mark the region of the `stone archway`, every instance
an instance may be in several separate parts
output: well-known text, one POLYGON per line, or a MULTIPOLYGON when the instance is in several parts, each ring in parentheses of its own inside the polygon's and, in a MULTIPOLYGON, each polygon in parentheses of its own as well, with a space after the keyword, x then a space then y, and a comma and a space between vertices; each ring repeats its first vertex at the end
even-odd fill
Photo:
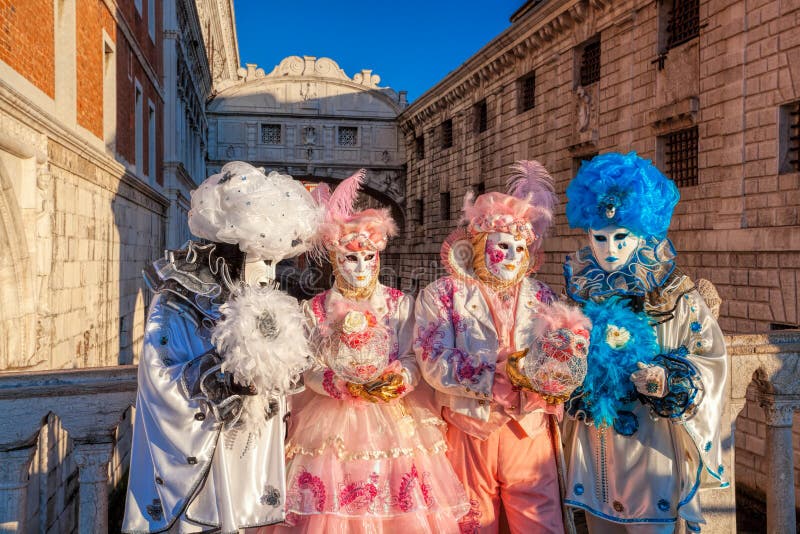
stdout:
POLYGON ((0 370, 27 367, 31 362, 35 349, 36 316, 34 302, 34 267, 27 246, 21 212, 18 206, 13 187, 4 165, 0 164, 0 252, 0 320, 0 370))

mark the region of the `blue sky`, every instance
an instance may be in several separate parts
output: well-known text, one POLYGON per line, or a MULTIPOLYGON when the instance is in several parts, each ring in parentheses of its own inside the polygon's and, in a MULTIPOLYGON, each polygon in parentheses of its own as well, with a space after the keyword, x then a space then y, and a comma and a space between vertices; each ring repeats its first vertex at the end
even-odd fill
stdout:
POLYGON ((460 2, 452 0, 409 0, 405 2, 363 1, 284 0, 279 2, 264 0, 234 0, 234 5, 241 65, 255 62, 268 73, 285 57, 290 55, 328 57, 334 59, 350 77, 362 69, 370 69, 381 77, 380 85, 408 91, 409 101, 415 99, 462 63, 510 25, 509 16, 523 4, 523 0, 465 0, 460 2))

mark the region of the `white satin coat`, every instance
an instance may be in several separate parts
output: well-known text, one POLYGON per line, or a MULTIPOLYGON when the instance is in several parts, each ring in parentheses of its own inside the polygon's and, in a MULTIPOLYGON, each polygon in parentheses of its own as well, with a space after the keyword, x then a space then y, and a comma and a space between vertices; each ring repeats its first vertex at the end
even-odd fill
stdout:
POLYGON ((285 471, 283 451, 285 400, 280 398, 278 413, 268 420, 258 435, 237 427, 226 431, 201 402, 187 398, 181 383, 182 370, 189 362, 211 349, 210 333, 199 321, 200 313, 170 293, 157 294, 152 304, 145 331, 144 348, 138 371, 138 388, 129 480, 123 531, 131 533, 176 532, 238 532, 241 528, 277 523, 284 519, 285 471))
MULTIPOLYGON (((442 406, 450 408, 454 412, 482 421, 490 419, 492 394, 500 346, 490 306, 476 281, 465 281, 462 277, 446 276, 435 281, 423 290, 417 300, 416 315, 417 334, 414 347, 423 377, 436 391, 436 400, 442 406)), ((516 351, 534 346, 536 313, 548 303, 541 301, 553 296, 552 292, 542 283, 532 278, 524 278, 520 281, 511 340, 516 351)), ((539 395, 520 390, 518 401, 507 413, 525 428, 525 416, 535 411, 543 411, 546 404, 539 395)), ((532 435, 536 430, 526 428, 532 435)))
POLYGON ((655 327, 661 352, 665 353, 683 346, 688 349, 687 359, 698 371, 704 390, 704 396, 693 417, 687 420, 653 417, 645 405, 638 403, 634 411, 639 423, 639 429, 631 436, 618 435, 612 428, 599 430, 580 421, 571 420, 567 425, 566 441, 570 452, 565 503, 571 506, 582 508, 601 518, 627 524, 673 524, 678 516, 694 523, 703 523, 697 492, 702 489, 727 487, 722 457, 722 445, 720 441, 720 422, 727 401, 725 387, 729 372, 725 341, 716 320, 697 291, 693 290, 678 298, 673 319, 655 327))

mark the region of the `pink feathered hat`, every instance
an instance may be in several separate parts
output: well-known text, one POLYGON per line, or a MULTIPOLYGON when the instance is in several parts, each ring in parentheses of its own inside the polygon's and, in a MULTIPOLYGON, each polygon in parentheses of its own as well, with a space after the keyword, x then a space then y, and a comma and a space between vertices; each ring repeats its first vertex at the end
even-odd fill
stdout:
POLYGON ((481 233, 507 233, 524 238, 529 247, 536 241, 543 237, 553 222, 553 210, 557 202, 553 186, 553 179, 543 165, 533 160, 523 160, 515 163, 512 168, 513 174, 509 180, 507 194, 492 192, 481 195, 475 199, 473 193, 465 195, 462 221, 467 222, 469 234, 473 237, 481 233))
POLYGON ((320 184, 313 194, 325 211, 323 223, 319 227, 317 249, 321 254, 322 250, 344 253, 359 251, 381 251, 385 249, 389 237, 396 235, 397 229, 388 209, 368 209, 358 212, 353 212, 353 207, 366 173, 366 169, 361 169, 340 183, 332 193, 326 184, 320 184))

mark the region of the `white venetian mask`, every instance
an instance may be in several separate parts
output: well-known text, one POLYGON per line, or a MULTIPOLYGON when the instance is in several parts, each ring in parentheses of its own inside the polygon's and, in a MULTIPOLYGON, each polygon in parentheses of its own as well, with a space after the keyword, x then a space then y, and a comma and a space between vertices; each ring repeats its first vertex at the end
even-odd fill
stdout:
POLYGON ((601 268, 608 272, 617 271, 627 264, 631 257, 639 247, 643 240, 624 227, 616 226, 608 226, 599 230, 589 229, 589 243, 593 254, 601 268))
POLYGON ((270 271, 266 263, 258 257, 252 259, 246 258, 244 266, 244 274, 243 279, 246 284, 252 287, 256 287, 262 285, 269 285, 271 282, 270 271))
POLYGON ((505 282, 512 281, 520 275, 520 270, 527 269, 528 261, 528 248, 525 240, 516 238, 511 234, 494 232, 487 236, 485 251, 485 264, 488 271, 497 278, 505 282))
POLYGON ((351 286, 358 289, 367 287, 372 281, 376 274, 378 258, 377 253, 373 251, 359 251, 344 253, 336 252, 336 261, 338 265, 338 274, 343 277, 345 282, 351 286))

